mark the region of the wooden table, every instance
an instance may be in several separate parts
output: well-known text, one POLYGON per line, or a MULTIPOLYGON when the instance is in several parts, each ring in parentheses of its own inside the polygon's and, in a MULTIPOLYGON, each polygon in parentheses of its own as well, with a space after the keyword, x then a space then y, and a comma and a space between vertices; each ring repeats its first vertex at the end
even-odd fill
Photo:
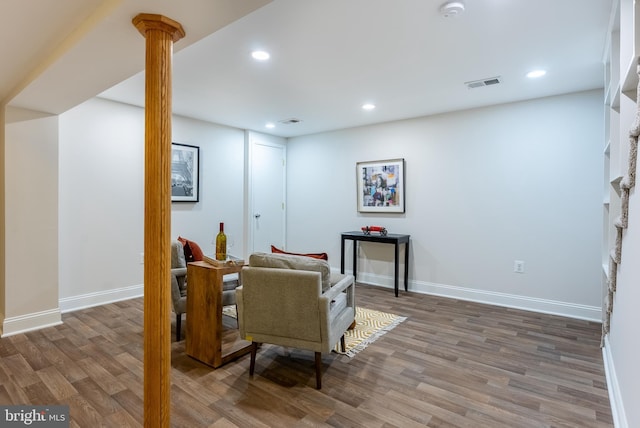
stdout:
POLYGON ((187 263, 187 297, 185 350, 186 354, 210 366, 217 368, 224 364, 250 352, 251 342, 240 339, 235 319, 232 325, 223 326, 222 304, 223 276, 241 271, 242 266, 228 266, 218 267, 202 261, 187 263))
POLYGON ((341 234, 341 273, 344 273, 345 267, 345 240, 352 240, 354 244, 353 247, 353 275, 355 280, 357 277, 357 249, 358 241, 363 241, 385 243, 394 245, 395 253, 394 274, 394 281, 395 297, 398 297, 399 289, 399 245, 404 243, 405 247, 404 274, 404 290, 408 290, 409 253, 409 247, 410 235, 400 234, 392 234, 382 235, 376 232, 371 232, 370 234, 366 234, 360 231, 353 231, 351 232, 345 232, 341 234))

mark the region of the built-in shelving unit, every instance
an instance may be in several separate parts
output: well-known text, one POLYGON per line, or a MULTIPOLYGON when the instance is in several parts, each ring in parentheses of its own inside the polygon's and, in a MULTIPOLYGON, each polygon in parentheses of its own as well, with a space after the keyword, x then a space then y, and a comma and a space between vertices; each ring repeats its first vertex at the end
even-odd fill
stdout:
POLYGON ((611 184, 618 172, 618 167, 611 159, 616 159, 619 142, 620 72, 620 37, 619 0, 615 0, 610 19, 610 27, 604 60, 605 88, 604 101, 605 105, 604 130, 604 167, 603 186, 604 190, 603 201, 603 240, 602 246, 603 302, 608 288, 610 249, 612 244, 612 240, 615 236, 614 216, 612 214, 612 202, 615 208, 618 199, 616 194, 612 194, 613 189, 611 184))
MULTIPOLYGON (((609 278, 616 273, 617 264, 613 262, 612 256, 618 247, 618 258, 620 253, 620 246, 616 246, 616 240, 619 240, 618 228, 622 212, 621 203, 624 196, 622 186, 629 168, 629 132, 632 128, 636 119, 638 76, 637 70, 640 53, 640 29, 636 30, 636 22, 640 23, 640 0, 638 6, 634 0, 613 0, 609 25, 608 40, 605 49, 604 63, 605 67, 604 98, 605 105, 603 159, 604 157, 603 234, 602 263, 603 277, 603 301, 608 294, 611 299, 610 283, 616 279, 609 278)), ((603 319, 608 326, 607 310, 603 310, 603 319)))

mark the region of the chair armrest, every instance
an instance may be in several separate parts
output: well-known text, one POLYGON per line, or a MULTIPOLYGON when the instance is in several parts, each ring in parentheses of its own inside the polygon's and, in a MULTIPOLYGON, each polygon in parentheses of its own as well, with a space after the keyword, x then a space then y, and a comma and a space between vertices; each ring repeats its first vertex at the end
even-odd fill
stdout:
POLYGON ((323 330, 322 334, 323 338, 323 345, 322 352, 329 352, 348 328, 354 321, 356 312, 355 305, 355 280, 353 275, 346 275, 319 297, 319 307, 323 330), (346 307, 345 305, 344 298, 346 298, 346 307))
POLYGON ((339 293, 343 292, 354 285, 354 279, 353 275, 347 275, 328 290, 324 293, 320 296, 327 299, 333 299, 340 294, 339 293))
POLYGON ((187 273, 187 269, 186 267, 184 268, 172 268, 171 270, 171 274, 177 276, 177 277, 181 276, 185 276, 187 273))
POLYGON ((186 310, 183 308, 184 304, 179 301, 184 297, 186 290, 186 282, 187 268, 171 268, 171 286, 172 300, 174 307, 175 313, 180 313, 186 310))
POLYGON ((180 314, 186 312, 186 298, 183 294, 181 285, 184 286, 184 277, 179 275, 171 274, 171 296, 173 309, 176 314, 180 314))

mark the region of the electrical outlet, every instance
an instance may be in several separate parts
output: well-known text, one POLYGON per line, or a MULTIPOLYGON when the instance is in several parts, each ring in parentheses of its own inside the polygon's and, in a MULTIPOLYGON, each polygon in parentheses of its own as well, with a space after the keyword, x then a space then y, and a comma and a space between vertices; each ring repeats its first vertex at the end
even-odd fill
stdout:
POLYGON ((514 263, 514 272, 517 273, 524 273, 525 271, 525 265, 524 261, 519 260, 515 260, 514 263))

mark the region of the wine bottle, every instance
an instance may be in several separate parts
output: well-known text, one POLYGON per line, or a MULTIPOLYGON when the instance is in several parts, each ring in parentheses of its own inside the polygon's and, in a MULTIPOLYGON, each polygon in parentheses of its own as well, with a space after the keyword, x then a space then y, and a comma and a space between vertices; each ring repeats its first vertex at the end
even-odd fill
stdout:
POLYGON ((216 260, 223 261, 227 259, 227 240, 226 236, 224 232, 224 223, 220 221, 220 229, 218 234, 216 237, 216 260))

